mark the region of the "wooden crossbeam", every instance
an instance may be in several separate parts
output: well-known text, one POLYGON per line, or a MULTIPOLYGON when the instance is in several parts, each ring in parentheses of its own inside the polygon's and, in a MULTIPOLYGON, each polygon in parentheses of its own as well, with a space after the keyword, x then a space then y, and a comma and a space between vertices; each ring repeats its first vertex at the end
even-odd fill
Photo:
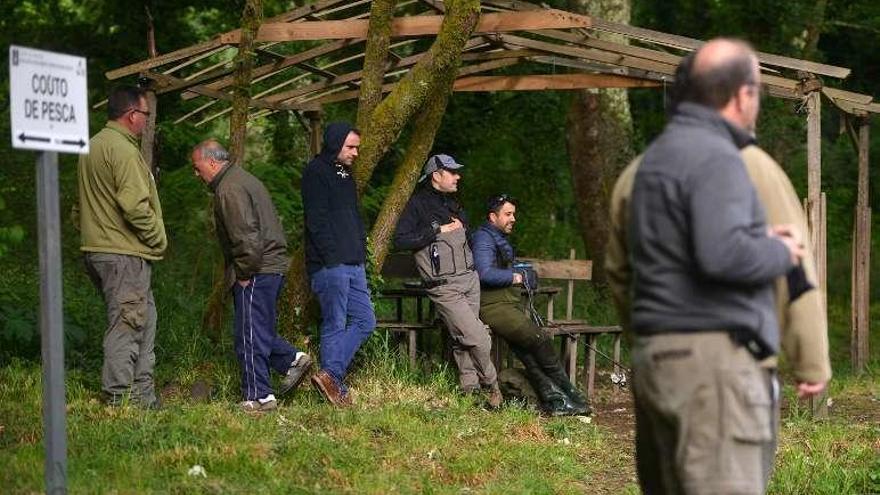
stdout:
MULTIPOLYGON (((295 108, 282 103, 278 103, 268 102, 262 99, 250 99, 248 103, 249 107, 276 110, 289 110, 300 109, 300 107, 295 108)), ((232 95, 221 91, 209 89, 201 87, 197 87, 192 89, 202 95, 210 97, 219 100, 223 100, 232 101, 232 95)), ((177 84, 180 80, 173 76, 152 72, 144 72, 146 76, 165 85, 177 84)))
MULTIPOLYGON (((268 96, 266 100, 272 102, 286 101, 341 84, 349 84, 359 81, 362 76, 362 71, 356 71, 346 74, 340 75, 331 80, 318 82, 268 96)), ((528 50, 502 50, 494 52, 464 53, 461 61, 484 61, 509 58, 522 58, 534 55, 538 52, 528 50)), ((420 53, 389 63, 386 67, 386 71, 401 68, 413 67, 425 54, 420 53)))
POLYGON ((454 91, 529 91, 586 89, 601 88, 618 88, 659 87, 659 82, 623 76, 603 74, 554 74, 551 75, 495 76, 473 76, 456 80, 454 84, 454 91))
MULTIPOLYGON (((257 78, 274 72, 278 72, 288 67, 302 63, 317 57, 363 41, 362 39, 349 39, 326 43, 299 53, 286 57, 281 60, 255 68, 253 72, 253 77, 257 78)), ((204 86, 209 89, 220 90, 230 86, 233 82, 233 77, 230 75, 204 86)), ((194 89, 189 92, 182 95, 183 99, 187 100, 198 96, 194 89)))
MULTIPOLYGON (((225 35, 221 35, 211 40, 207 41, 139 62, 117 69, 105 72, 106 79, 113 80, 145 71, 211 50, 226 44, 220 39, 225 35)), ((318 0, 317 2, 298 8, 267 20, 268 23, 291 22, 348 0, 318 0)), ((224 34, 231 34, 235 33, 236 37, 240 37, 240 29, 224 34)))
MULTIPOLYGON (((361 38, 367 37, 369 20, 344 20, 290 23, 264 23, 260 28, 256 40, 261 42, 361 38)), ((525 12, 510 12, 482 15, 474 34, 527 30, 582 28, 590 27, 590 17, 553 9, 525 12)), ((396 18, 392 20, 392 37, 419 36, 435 35, 439 32, 444 16, 436 15, 424 15, 396 18)), ((231 44, 237 43, 241 32, 229 32, 218 37, 222 43, 231 44)))
MULTIPOLYGON (((622 35, 630 38, 680 49, 695 50, 704 44, 704 41, 609 21, 593 17, 591 29, 622 35)), ((761 52, 757 52, 760 62, 769 65, 805 71, 815 74, 825 75, 837 78, 846 78, 852 72, 848 68, 818 63, 810 61, 761 52)), ((521 0, 483 0, 483 5, 491 5, 515 11, 527 11, 540 10, 545 7, 521 0)))

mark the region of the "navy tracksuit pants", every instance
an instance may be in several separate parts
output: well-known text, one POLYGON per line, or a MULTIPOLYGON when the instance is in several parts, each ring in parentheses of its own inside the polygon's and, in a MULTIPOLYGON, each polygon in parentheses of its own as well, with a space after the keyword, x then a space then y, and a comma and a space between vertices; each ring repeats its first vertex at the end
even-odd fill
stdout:
POLYGON ((298 350, 276 333, 276 305, 284 280, 283 274, 257 274, 250 279, 250 284, 245 288, 236 282, 233 287, 234 301, 234 349, 242 371, 241 389, 244 400, 254 400, 263 398, 273 393, 269 379, 269 368, 283 374, 287 372, 298 350))

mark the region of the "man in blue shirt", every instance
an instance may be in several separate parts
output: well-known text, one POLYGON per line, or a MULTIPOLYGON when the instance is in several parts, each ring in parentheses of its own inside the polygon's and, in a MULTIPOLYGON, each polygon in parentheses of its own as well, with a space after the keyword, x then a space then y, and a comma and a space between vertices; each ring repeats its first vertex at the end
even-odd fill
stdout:
POLYGON ((525 366, 526 374, 541 402, 540 408, 549 415, 589 414, 590 410, 586 400, 572 384, 563 370, 552 344, 552 337, 521 310, 520 290, 524 284, 536 289, 536 283, 529 284, 526 274, 513 268, 514 250, 508 239, 516 221, 516 202, 506 195, 497 195, 490 198, 487 204, 487 219, 472 236, 471 243, 474 256, 474 263, 480 278, 480 319, 490 327, 494 335, 504 338, 525 366))

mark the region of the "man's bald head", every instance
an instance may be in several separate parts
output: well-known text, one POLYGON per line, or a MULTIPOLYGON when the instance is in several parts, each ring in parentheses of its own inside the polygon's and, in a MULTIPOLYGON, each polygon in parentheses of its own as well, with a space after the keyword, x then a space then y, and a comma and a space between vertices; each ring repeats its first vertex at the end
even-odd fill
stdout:
POLYGON ((753 133, 760 106, 760 73, 756 54, 747 43, 739 40, 719 38, 708 42, 697 51, 683 59, 676 73, 676 91, 673 97, 676 102, 692 102, 709 107, 717 111, 728 120, 753 133))
POLYGON ((759 84, 759 76, 757 58, 754 52, 746 42, 722 38, 709 41, 696 52, 691 60, 686 94, 681 95, 684 101, 691 101, 719 110, 728 104, 742 86, 759 84))

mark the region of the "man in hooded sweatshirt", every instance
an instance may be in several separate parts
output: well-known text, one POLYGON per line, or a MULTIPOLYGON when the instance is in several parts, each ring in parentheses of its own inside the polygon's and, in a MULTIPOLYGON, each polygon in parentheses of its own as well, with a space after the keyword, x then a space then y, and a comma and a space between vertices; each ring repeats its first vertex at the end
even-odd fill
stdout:
POLYGON ((376 321, 365 274, 366 248, 365 228, 359 213, 357 193, 351 166, 357 156, 360 143, 360 132, 348 123, 331 123, 324 132, 322 151, 312 159, 304 171, 302 179, 302 195, 305 221, 306 263, 312 290, 318 300, 322 315, 320 349, 321 370, 312 377, 313 384, 335 406, 348 406, 351 401, 344 379, 355 353, 374 330, 376 321))

